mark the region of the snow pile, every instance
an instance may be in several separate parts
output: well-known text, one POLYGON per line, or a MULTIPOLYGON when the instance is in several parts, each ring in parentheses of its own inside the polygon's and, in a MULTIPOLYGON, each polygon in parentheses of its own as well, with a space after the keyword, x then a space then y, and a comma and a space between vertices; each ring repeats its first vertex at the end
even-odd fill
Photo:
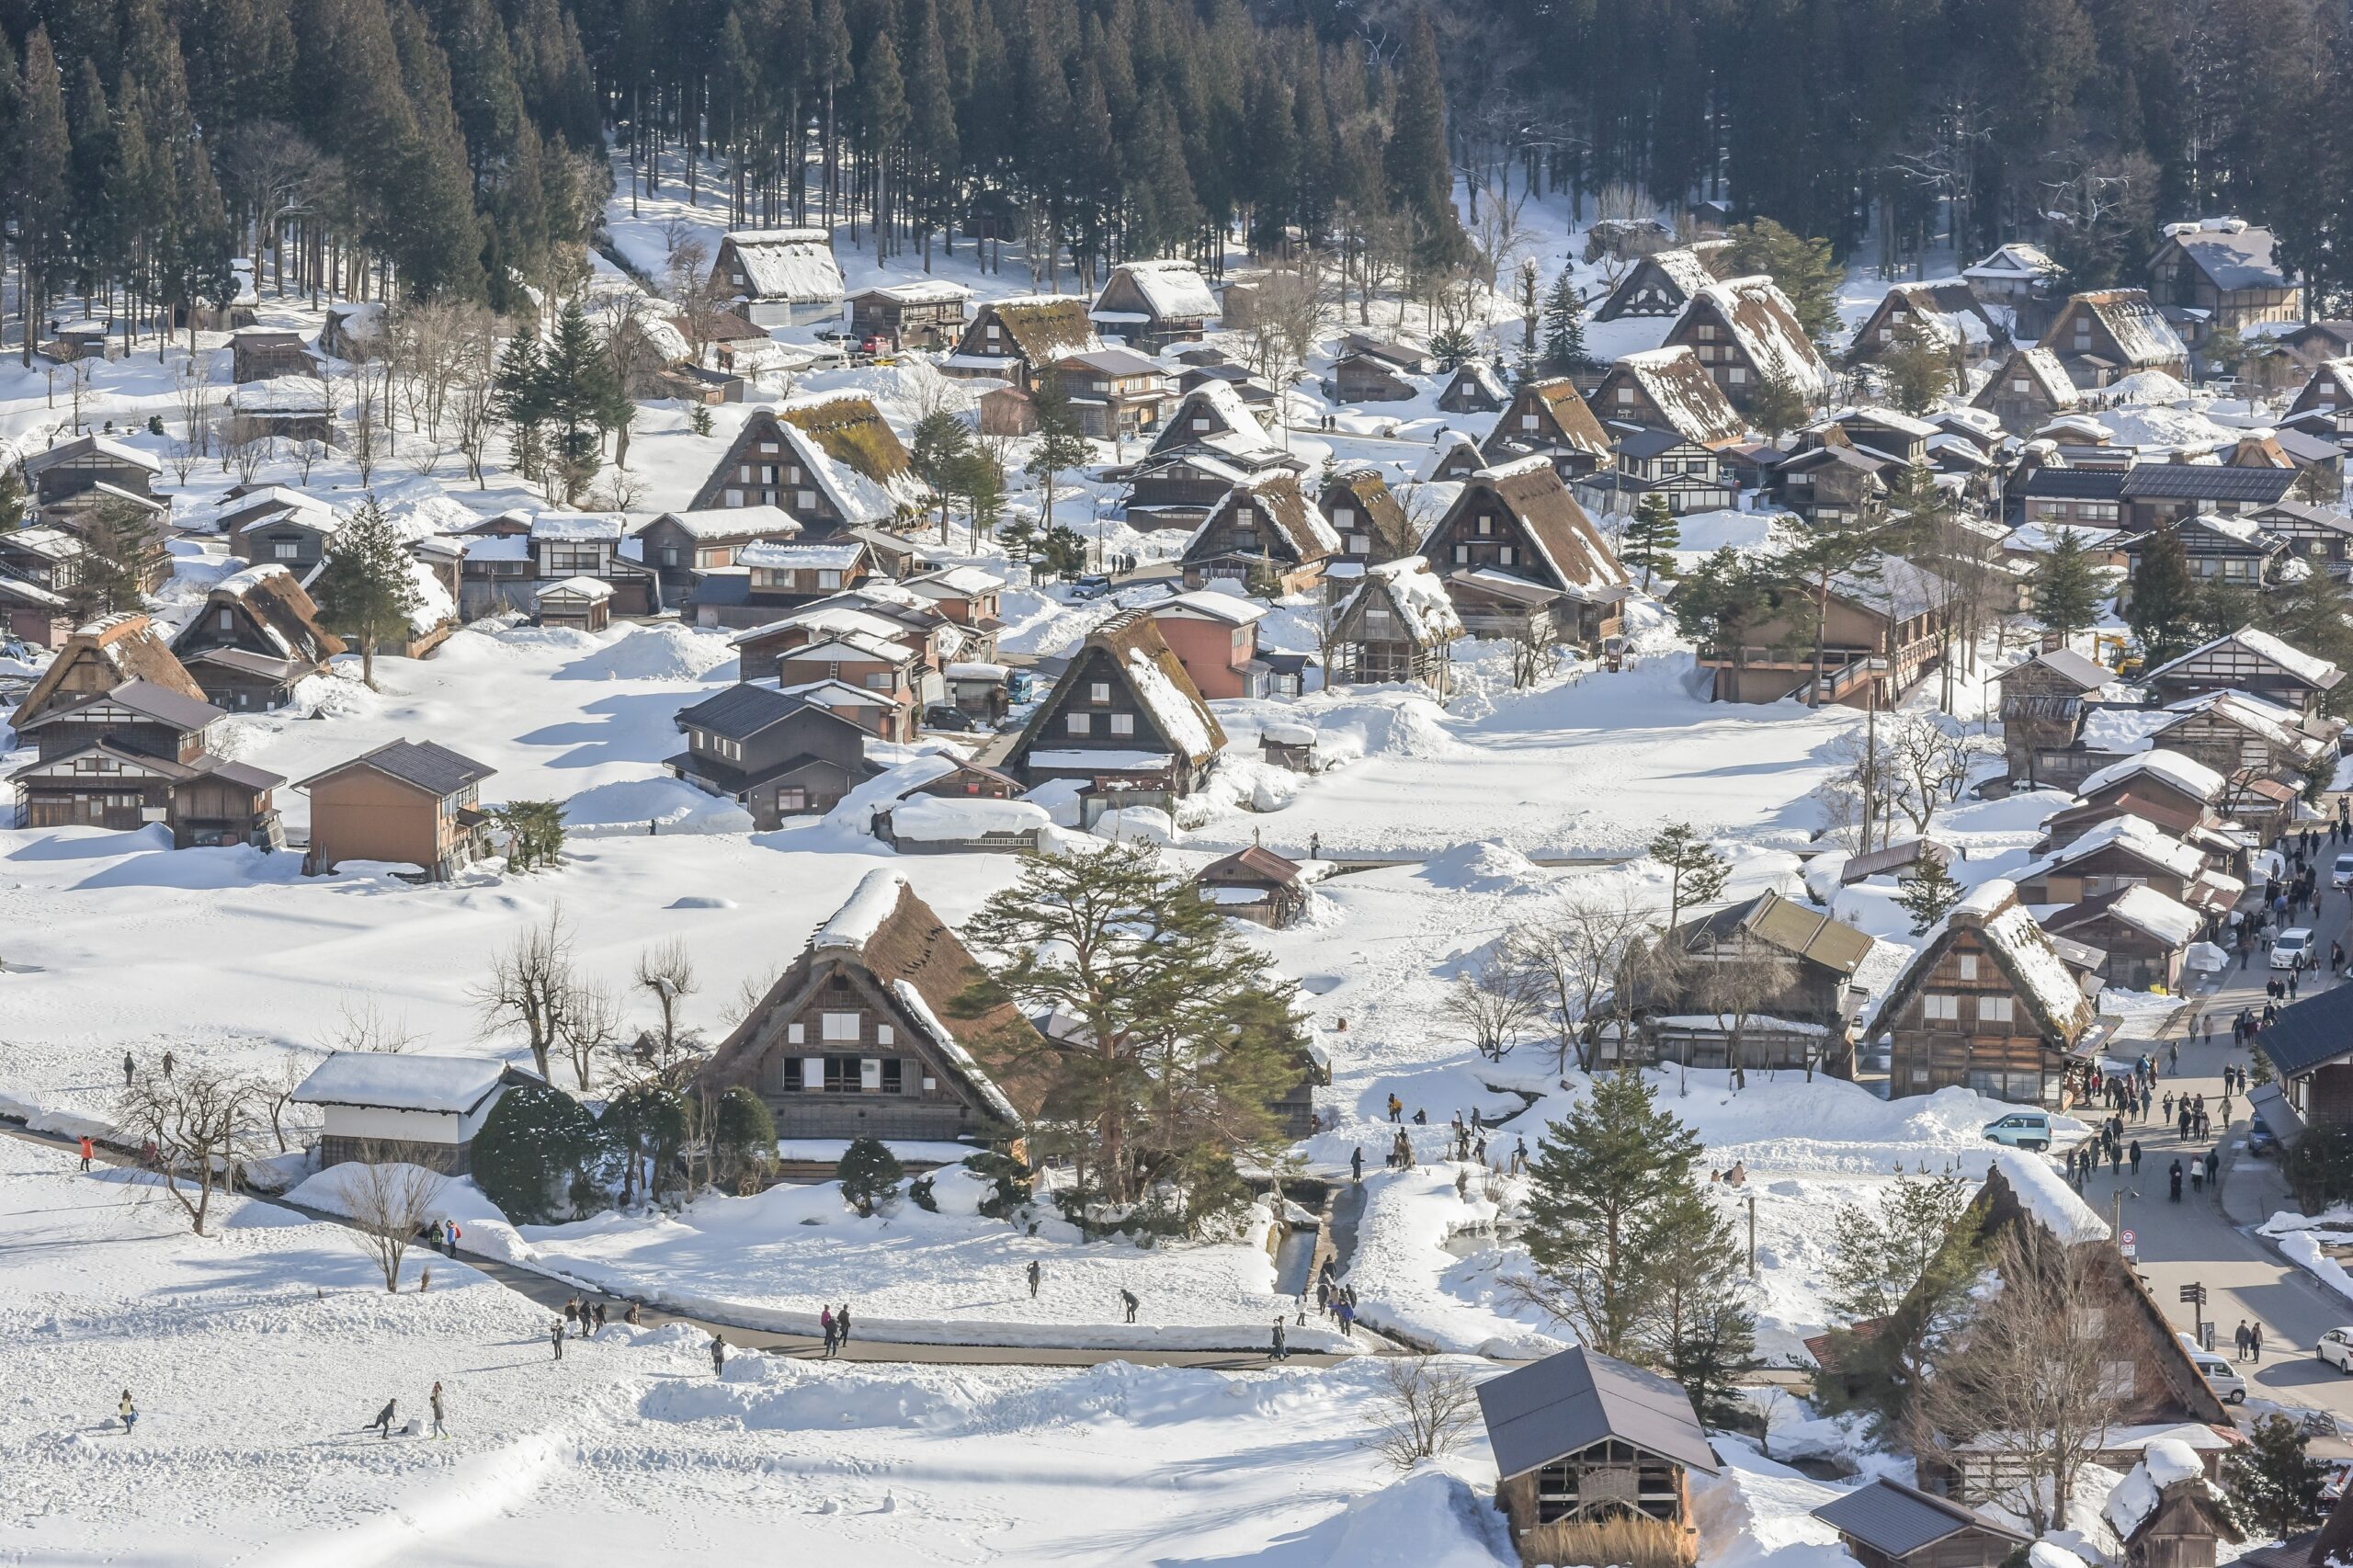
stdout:
POLYGON ((2205 1471, 2197 1451, 2176 1438, 2158 1438, 2143 1447, 2142 1460, 2109 1494, 2102 1513, 2120 1540, 2128 1540, 2160 1507, 2165 1489, 2193 1479, 2203 1480, 2205 1471))
POLYGON ((2179 752, 2159 748, 2142 753, 2096 771, 2079 785, 2077 794, 2086 798, 2143 772, 2201 801, 2211 801, 2219 797, 2226 782, 2219 772, 2179 752))
POLYGON ((597 651, 564 666, 560 675, 565 678, 695 682, 702 680, 737 657, 726 636, 699 631, 675 621, 624 630, 597 651))
POLYGON ((1388 1486, 1358 1496, 1347 1505, 1330 1531, 1319 1533, 1314 1561, 1359 1568, 1505 1568, 1520 1561, 1510 1547, 1504 1517, 1472 1483, 1437 1469, 1424 1468, 1388 1486), (1324 1534, 1328 1533, 1330 1550, 1324 1551, 1324 1534))
POLYGON ((498 1085, 507 1068, 505 1061, 488 1057, 424 1055, 363 1051, 345 1051, 333 1053, 293 1092, 296 1103, 382 1108, 420 1112, 461 1113, 472 1109, 498 1085))
POLYGON ((1419 875, 1435 887, 1461 892, 1490 893, 1548 891, 1553 886, 1553 877, 1516 849, 1490 839, 1462 845, 1430 857, 1423 865, 1419 875))
POLYGON ((754 823, 750 812, 731 799, 711 795, 674 778, 665 777, 593 785, 563 801, 566 834, 580 838, 654 833, 730 834, 749 832, 754 823))
POLYGON ((910 795, 891 810, 891 829, 893 836, 922 841, 952 841, 977 840, 991 835, 1030 834, 1051 824, 1051 814, 1044 808, 1028 801, 910 795))
POLYGON ((1211 755, 1215 748, 1206 713, 1199 702, 1179 689, 1161 665, 1141 649, 1131 649, 1127 659, 1131 683, 1159 730, 1184 758, 1199 759, 1211 755))

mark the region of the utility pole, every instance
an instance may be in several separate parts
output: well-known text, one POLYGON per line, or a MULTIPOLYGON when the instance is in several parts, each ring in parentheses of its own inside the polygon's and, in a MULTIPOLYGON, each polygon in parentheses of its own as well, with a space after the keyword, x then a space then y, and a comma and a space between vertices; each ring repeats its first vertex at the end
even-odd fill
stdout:
POLYGON ((1756 1277, 1756 1195, 1752 1193, 1746 1197, 1747 1211, 1747 1275, 1753 1280, 1756 1277))

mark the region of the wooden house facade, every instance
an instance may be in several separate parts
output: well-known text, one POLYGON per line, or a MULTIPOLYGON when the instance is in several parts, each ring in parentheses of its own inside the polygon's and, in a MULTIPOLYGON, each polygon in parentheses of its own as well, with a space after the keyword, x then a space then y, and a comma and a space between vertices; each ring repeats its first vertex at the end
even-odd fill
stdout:
POLYGON ((802 533, 801 524, 780 506, 761 504, 665 512, 635 529, 640 562, 655 574, 665 604, 682 604, 689 598, 701 573, 736 566, 738 554, 745 547, 760 542, 788 543, 802 533))
POLYGON ((1661 347, 1689 347, 1733 406, 1745 410, 1767 381, 1784 381, 1811 405, 1827 397, 1832 384, 1831 371, 1798 321, 1790 302, 1768 276, 1757 275, 1711 284, 1693 296, 1661 347))
POLYGON ((1289 470, 1279 470, 1230 490, 1198 527, 1179 558, 1187 586, 1197 589, 1211 580, 1228 580, 1248 585, 1253 590, 1291 595, 1304 592, 1321 581, 1327 562, 1339 552, 1342 540, 1289 470))
POLYGON ((2215 639, 2145 674, 2142 679, 2160 702, 2168 703, 2211 692, 2242 691, 2308 716, 2317 710, 2323 699, 2344 679, 2344 672, 2330 662, 2295 649, 2271 634, 2248 627, 2215 639))
POLYGON ((1968 283, 1959 279, 1899 284, 1891 288, 1854 333, 1847 358, 1851 364, 1875 363, 1902 344, 1912 341, 1949 358, 1956 370, 1979 363, 1994 352, 2004 336, 1968 283))
POLYGON ((2054 1104, 2062 1069, 2095 1025, 2093 1005, 2008 881, 1996 880, 1980 885, 1955 907, 1892 985, 1873 1026, 1890 1043, 1890 1096, 1909 1097, 1959 1084, 1992 1098, 2029 1105, 2054 1104))
POLYGON ((2063 648, 2046 649, 2021 660, 1997 676, 2006 757, 2012 788, 2035 788, 2046 780, 2072 786, 2075 770, 2059 759, 2079 738, 2087 705, 2100 690, 2117 678, 2115 673, 2085 655, 2063 648), (2057 762, 2059 777, 2047 770, 2057 762))
POLYGON ((1175 343, 1200 341, 1208 320, 1218 314, 1218 302, 1206 279, 1192 262, 1176 258, 1156 258, 1124 262, 1113 267, 1088 314, 1099 332, 1124 340, 1131 347, 1148 354, 1157 354, 1175 343))
POLYGON ((2075 387, 2096 390, 2140 371, 2161 371, 2187 382, 2189 377, 2188 348, 2143 289, 2112 289, 2075 294, 2063 306, 2038 345, 2055 355, 2075 387))
POLYGON ((490 851, 489 817, 479 805, 479 785, 495 771, 434 742, 412 743, 402 737, 298 783, 311 798, 311 842, 304 868, 309 874, 329 874, 347 860, 414 864, 431 881, 445 881, 490 851))
POLYGON ((1005 761, 1005 770, 1032 787, 1057 778, 1084 780, 1097 793, 1125 790, 1159 794, 1173 800, 1194 792, 1224 744, 1226 736, 1151 615, 1145 610, 1127 610, 1109 619, 1090 634, 1045 699, 1040 703, 1005 761))
POLYGON ((835 318, 841 313, 845 290, 841 270, 833 252, 831 232, 822 228, 790 228, 756 231, 731 231, 724 234, 713 261, 710 282, 714 294, 733 300, 736 310, 757 327, 801 325, 835 318))
POLYGON ((1587 403, 1596 416, 1609 425, 1628 425, 1673 430, 1688 440, 1711 449, 1739 440, 1746 431, 1745 421, 1691 347, 1679 346, 1622 355, 1605 373, 1587 403))
POLYGON ((1045 1044, 1014 1005, 1004 1000, 975 1013, 965 998, 986 973, 948 925, 892 869, 870 871, 718 1049, 697 1080, 712 1096, 743 1086, 761 1097, 784 1139, 964 1142, 981 1147, 1017 1140, 1040 1108, 1033 1061, 1045 1044))
POLYGON ((1450 693, 1451 643, 1465 631, 1446 585, 1417 554, 1371 565, 1333 612, 1331 681, 1337 683, 1371 684, 1417 681, 1443 699, 1450 693))
POLYGON ((770 684, 746 681, 678 710, 675 722, 687 740, 687 750, 665 761, 673 775, 697 788, 744 804, 759 831, 774 831, 785 818, 829 812, 851 790, 879 770, 864 755, 869 728, 801 693, 788 693, 770 684))
POLYGON ((909 348, 939 349, 954 345, 963 333, 965 312, 973 293, 968 287, 945 280, 926 279, 868 289, 849 296, 851 330, 858 338, 895 351, 909 348))
POLYGON ((1718 280, 1718 268, 1728 259, 1729 244, 1719 242, 1659 250, 1638 259, 1594 311, 1594 321, 1608 322, 1625 317, 1671 317, 1679 313, 1696 293, 1718 280))
POLYGON ((1943 581, 1907 562, 1891 558, 1881 561, 1878 581, 1834 575, 1816 618, 1814 585, 1792 580, 1779 589, 1777 601, 1787 608, 1767 610, 1761 619, 1738 629, 1736 642, 1709 643, 1699 651, 1699 665, 1713 672, 1712 700, 1770 703, 1789 697, 1812 707, 1829 703, 1885 709, 1933 671, 1941 659, 1953 594, 1943 581), (1817 619, 1822 646, 1816 653, 1813 622, 1817 619))
POLYGON ((952 352, 940 362, 941 370, 951 377, 999 379, 1028 393, 1036 392, 1048 367, 1070 354, 1098 351, 1104 347, 1088 317, 1088 301, 1079 297, 1039 295, 981 302, 952 352))
POLYGON ((1995 1522, 1956 1502, 1881 1476, 1813 1510, 1813 1517, 1837 1529, 1841 1542, 1864 1568, 1998 1568, 2009 1556, 2032 1545, 2033 1538, 2006 1525, 1995 1522))
POLYGON ((1608 466, 1613 460, 1613 442, 1570 377, 1555 377, 1529 381, 1520 387, 1479 448, 1484 466, 1494 468, 1536 455, 1546 457, 1565 482, 1608 466))
POLYGON ((1338 539, 1339 546, 1333 558, 1334 565, 1365 566, 1411 553, 1419 542, 1403 504, 1377 468, 1369 464, 1344 464, 1335 469, 1317 497, 1316 506, 1338 539))
POLYGON ((2052 420, 2075 410, 2080 398, 2077 387, 2056 355, 2046 347, 2015 348, 1971 401, 1971 406, 1995 415, 2006 433, 2022 437, 2029 437, 2052 420))
POLYGON ((2150 298, 2161 307, 2170 307, 2188 328, 2188 347, 2200 349, 2217 332, 2238 335, 2257 324, 2299 323, 2303 319, 2304 289, 2279 260, 2273 231, 2235 219, 2167 224, 2163 242, 2149 263, 2150 298))
POLYGON ((213 585, 203 606, 173 640, 173 652, 213 704, 230 712, 266 710, 284 706, 297 683, 320 671, 346 649, 345 642, 320 624, 318 608, 293 575, 283 565, 251 566, 213 585))
POLYGON ((1461 623, 1475 634, 1521 637, 1530 631, 1540 639, 1596 651, 1622 631, 1622 605, 1632 585, 1630 575, 1563 482, 1551 458, 1535 456, 1474 472, 1423 542, 1421 555, 1444 575, 1461 623))

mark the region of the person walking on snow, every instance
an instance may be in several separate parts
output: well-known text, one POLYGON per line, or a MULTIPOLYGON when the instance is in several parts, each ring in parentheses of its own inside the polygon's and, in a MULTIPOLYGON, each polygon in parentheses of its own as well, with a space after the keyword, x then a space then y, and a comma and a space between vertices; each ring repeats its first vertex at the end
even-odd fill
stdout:
POLYGON ((445 1398, 443 1385, 438 1381, 433 1384, 429 1396, 429 1405, 431 1415, 431 1435, 438 1439, 448 1437, 445 1426, 445 1398))
POLYGON ((131 1435, 134 1428, 139 1414, 135 1407, 131 1392, 126 1388, 122 1392, 119 1404, 118 1411, 126 1436, 131 1435))
POLYGON ((555 1360, 559 1362, 563 1358, 563 1347, 566 1335, 564 1324, 561 1319, 552 1321, 551 1337, 553 1347, 555 1360))
POLYGON ((1388 1119, 1391 1122, 1402 1124, 1404 1108, 1401 1099, 1392 1092, 1387 1099, 1388 1119))
POLYGON ((835 1324, 830 1303, 822 1307, 820 1322, 824 1343, 824 1355, 829 1358, 835 1354, 837 1343, 835 1324))
POLYGON ((1034 1259, 1028 1264, 1026 1271, 1030 1299, 1034 1300, 1038 1298, 1042 1274, 1041 1263, 1034 1259))
POLYGON ((713 1334, 710 1346, 710 1353, 715 1377, 723 1377, 723 1370, 725 1360, 725 1343, 720 1335, 713 1334))
POLYGON ((452 1261, 456 1258, 459 1241, 461 1232, 459 1222, 452 1219, 446 1221, 445 1228, 446 1248, 447 1255, 452 1261))
POLYGON ((1350 1163, 1352 1171, 1353 1185, 1362 1186, 1363 1154, 1361 1146, 1358 1145, 1353 1150, 1350 1163))
POLYGON ((380 1440, 388 1440, 396 1412, 396 1399, 390 1399, 368 1426, 380 1430, 380 1440))
POLYGON ((126 1089, 133 1086, 135 1076, 135 1060, 130 1052, 126 1051, 123 1061, 124 1078, 126 1089))
POLYGON ((94 1143, 91 1136, 84 1135, 79 1139, 79 1169, 85 1173, 91 1170, 94 1154, 94 1143))
POLYGON ((1139 1298, 1129 1289, 1123 1287, 1119 1293, 1124 1309, 1126 1324, 1132 1324, 1136 1323, 1140 1303, 1139 1298))
POLYGON ((850 1340, 852 1331, 850 1304, 845 1302, 836 1314, 836 1329, 838 1344, 845 1351, 850 1340))
POLYGON ((1288 1356, 1285 1325, 1279 1315, 1273 1322, 1272 1330, 1270 1358, 1277 1361, 1286 1360, 1288 1356))

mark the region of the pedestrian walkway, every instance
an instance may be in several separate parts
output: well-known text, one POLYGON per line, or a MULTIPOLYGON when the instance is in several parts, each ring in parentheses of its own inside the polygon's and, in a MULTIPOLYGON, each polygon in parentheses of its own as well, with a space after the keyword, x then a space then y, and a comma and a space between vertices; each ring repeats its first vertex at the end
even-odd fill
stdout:
MULTIPOLYGON (((2215 1124, 2208 1141, 2181 1140, 2177 1123, 2127 1119, 2125 1136, 2144 1147, 2141 1174, 2112 1175, 2105 1164, 2082 1189, 2088 1204, 2134 1234, 2140 1271, 2175 1327, 2188 1333, 2200 1316, 2219 1325, 2217 1346, 2229 1358, 2234 1328, 2242 1320, 2263 1324, 2265 1351, 2261 1365, 2243 1367, 2254 1399, 2317 1405, 2353 1423, 2353 1381, 2315 1360, 2313 1346, 2329 1328, 2353 1324, 2353 1304, 2321 1285, 2250 1232, 2279 1209, 2291 1206, 2275 1161, 2253 1159, 2244 1148, 2250 1114, 2245 1095, 2233 1095, 2228 1126, 2220 1117, 2223 1066, 2253 1068, 2252 1053, 2232 1046, 2229 1020, 2243 1006, 2260 1012, 2272 972, 2259 947, 2243 968, 2235 956, 2214 989, 2194 995, 2145 1040, 2122 1040, 2110 1049, 2119 1057, 2148 1051, 2158 1063, 2157 1095, 2203 1094, 2215 1124), (2218 1147, 2222 1166, 2219 1188, 2168 1201, 2166 1174, 2172 1162, 2201 1156, 2218 1147), (2202 1315, 2179 1300, 2182 1286, 2202 1283, 2209 1295, 2202 1315)), ((2346 937, 2347 896, 2325 889, 2320 912, 2310 919, 2323 967, 2299 983, 2302 996, 2336 983, 2325 962, 2330 942, 2346 937)))

